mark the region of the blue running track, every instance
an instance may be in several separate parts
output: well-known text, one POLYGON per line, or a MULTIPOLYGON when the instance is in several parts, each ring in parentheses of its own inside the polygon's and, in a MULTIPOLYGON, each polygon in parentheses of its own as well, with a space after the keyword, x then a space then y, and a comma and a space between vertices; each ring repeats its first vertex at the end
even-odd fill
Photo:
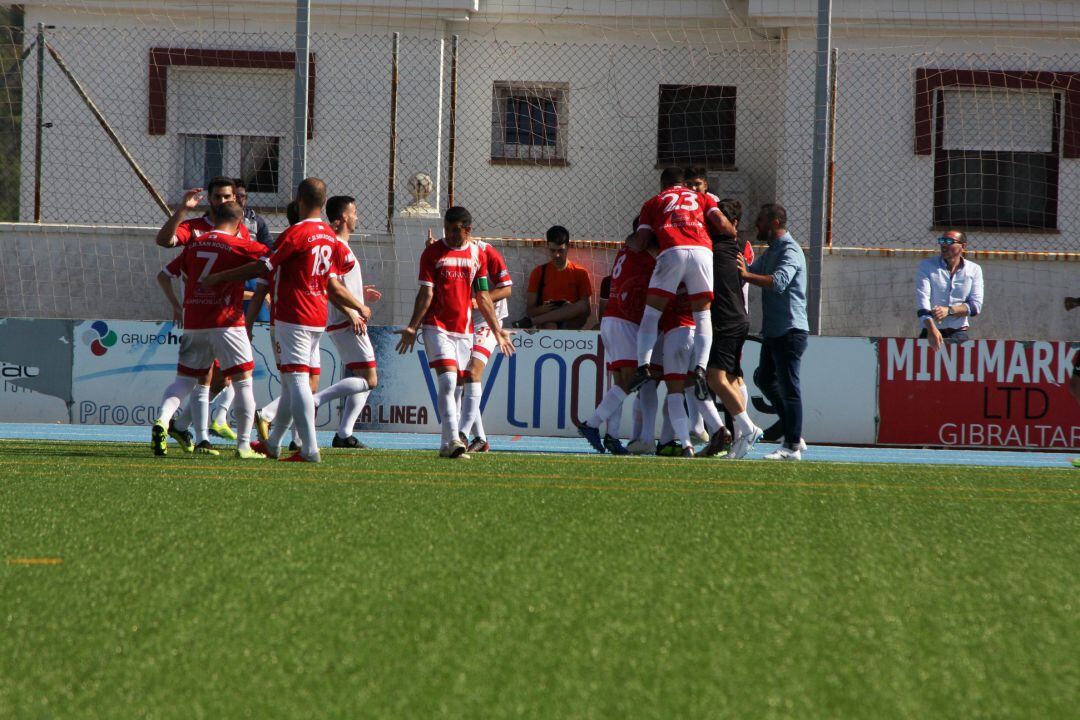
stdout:
MULTIPOLYGON (((1071 467, 1072 454, 1059 452, 919 449, 878 447, 874 448, 812 445, 804 455, 804 460, 850 463, 886 463, 948 465, 969 465, 1026 468, 1054 468, 1071 467)), ((148 428, 129 426, 0 423, 0 440, 19 440, 105 442, 149 442, 148 428)), ((488 439, 493 451, 595 454, 582 438, 569 438, 519 436, 493 436, 488 439)), ((438 442, 436 435, 412 433, 363 433, 358 436, 367 444, 375 448, 399 450, 435 450, 438 442)), ((760 443, 747 458, 758 458, 775 449, 775 445, 760 443)), ((320 432, 319 437, 320 446, 329 447, 332 437, 331 432, 320 432)))

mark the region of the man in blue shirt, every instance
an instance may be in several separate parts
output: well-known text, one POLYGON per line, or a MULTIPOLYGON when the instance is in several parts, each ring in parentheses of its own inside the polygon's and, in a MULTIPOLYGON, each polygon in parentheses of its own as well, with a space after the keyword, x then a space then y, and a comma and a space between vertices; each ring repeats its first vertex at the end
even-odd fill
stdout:
MULTIPOLYGON (((757 239, 769 245, 748 269, 740 257, 740 273, 746 282, 762 288, 763 319, 762 324, 763 341, 756 383, 778 413, 784 430, 784 442, 780 449, 764 457, 775 460, 800 460, 805 445, 802 440, 802 419, 803 413, 799 377, 801 358, 807 346, 808 332, 806 297, 807 272, 805 256, 786 228, 787 217, 785 208, 777 203, 763 205, 756 219, 757 239)), ((761 436, 751 438, 751 446, 761 436)))
POLYGON ((919 266, 916 279, 917 316, 922 327, 919 337, 929 339, 931 346, 936 350, 941 348, 943 342, 962 342, 968 339, 969 319, 979 314, 982 310, 984 285, 981 267, 964 257, 968 241, 964 232, 957 230, 948 230, 938 240, 941 255, 923 260, 919 266))

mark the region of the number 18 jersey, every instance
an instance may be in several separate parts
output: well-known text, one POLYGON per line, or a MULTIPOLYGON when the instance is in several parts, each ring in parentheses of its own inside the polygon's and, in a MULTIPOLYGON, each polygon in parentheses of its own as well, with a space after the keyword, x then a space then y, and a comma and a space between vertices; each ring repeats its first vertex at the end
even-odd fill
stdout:
POLYGON ((273 253, 262 260, 273 275, 271 282, 273 296, 272 309, 272 322, 290 323, 308 330, 321 332, 327 324, 327 284, 330 277, 339 278, 353 268, 354 261, 346 256, 343 244, 338 241, 334 229, 320 219, 306 219, 288 228, 279 238, 273 253))

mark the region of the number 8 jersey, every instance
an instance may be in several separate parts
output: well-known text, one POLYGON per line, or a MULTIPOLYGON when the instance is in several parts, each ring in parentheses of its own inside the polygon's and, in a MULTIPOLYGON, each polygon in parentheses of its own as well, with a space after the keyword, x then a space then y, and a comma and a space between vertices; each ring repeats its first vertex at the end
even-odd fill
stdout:
POLYGON ((312 331, 323 331, 327 322, 327 285, 330 278, 339 278, 352 269, 354 262, 346 252, 346 246, 338 241, 333 228, 320 219, 306 219, 290 227, 280 235, 274 251, 269 257, 263 258, 263 262, 272 273, 272 323, 288 323, 312 331))

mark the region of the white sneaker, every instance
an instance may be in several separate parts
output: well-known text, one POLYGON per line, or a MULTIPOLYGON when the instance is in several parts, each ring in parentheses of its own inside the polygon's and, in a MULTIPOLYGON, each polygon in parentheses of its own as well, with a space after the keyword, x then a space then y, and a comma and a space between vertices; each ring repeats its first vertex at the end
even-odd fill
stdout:
POLYGON ((440 448, 439 456, 444 458, 455 459, 471 459, 465 452, 467 448, 466 444, 459 439, 455 439, 454 441, 440 448))
POLYGON ((745 433, 734 439, 730 450, 727 457, 736 460, 744 458, 762 438, 764 434, 764 430, 754 425, 749 432, 745 433))
POLYGON ((801 460, 801 451, 798 449, 793 450, 782 446, 775 451, 764 456, 764 459, 769 460, 786 460, 797 461, 801 460))
POLYGON ((708 433, 704 431, 700 433, 691 433, 690 437, 692 444, 701 444, 708 443, 711 438, 708 433))
POLYGON ((650 455, 655 453, 655 443, 643 440, 634 440, 627 445, 627 449, 631 455, 650 455))
POLYGON ((807 449, 807 445, 805 439, 801 438, 800 438, 798 450, 801 452, 799 453, 806 451, 807 449))

